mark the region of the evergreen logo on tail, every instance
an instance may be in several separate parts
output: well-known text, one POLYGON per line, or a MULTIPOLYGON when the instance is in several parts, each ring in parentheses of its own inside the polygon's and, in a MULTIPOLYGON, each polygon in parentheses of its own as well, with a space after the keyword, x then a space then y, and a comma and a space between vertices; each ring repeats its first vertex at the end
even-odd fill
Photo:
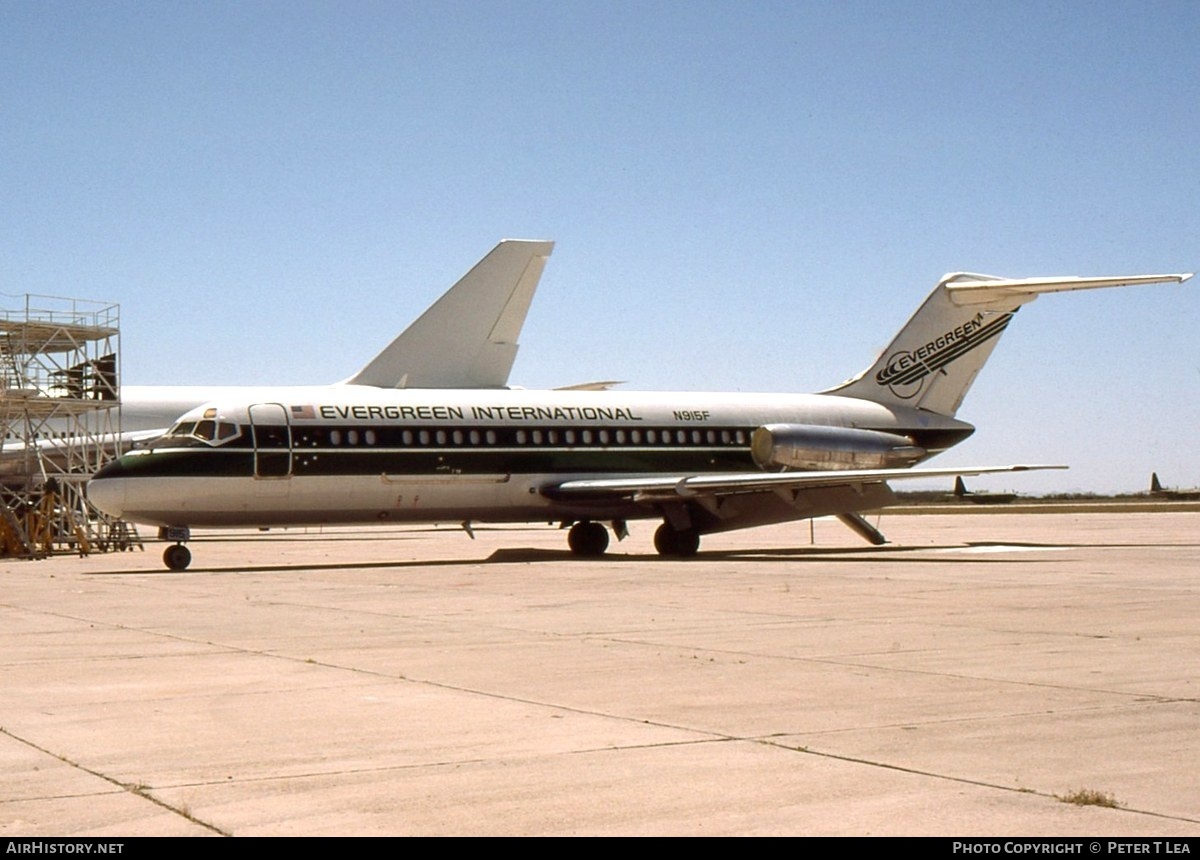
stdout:
POLYGON ((969 321, 914 350, 901 350, 888 355, 882 368, 874 376, 879 385, 888 387, 896 397, 905 400, 915 397, 921 390, 926 379, 931 373, 940 370, 977 347, 1002 333, 1012 317, 1012 313, 1006 313, 985 324, 983 314, 979 313, 969 321))

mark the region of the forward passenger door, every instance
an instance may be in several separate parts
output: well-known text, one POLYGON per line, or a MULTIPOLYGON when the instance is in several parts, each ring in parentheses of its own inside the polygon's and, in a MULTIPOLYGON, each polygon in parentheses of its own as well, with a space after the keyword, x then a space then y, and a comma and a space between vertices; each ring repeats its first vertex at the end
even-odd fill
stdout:
POLYGON ((280 404, 253 404, 249 409, 255 454, 255 478, 289 478, 292 473, 292 450, 291 429, 287 410, 280 404))

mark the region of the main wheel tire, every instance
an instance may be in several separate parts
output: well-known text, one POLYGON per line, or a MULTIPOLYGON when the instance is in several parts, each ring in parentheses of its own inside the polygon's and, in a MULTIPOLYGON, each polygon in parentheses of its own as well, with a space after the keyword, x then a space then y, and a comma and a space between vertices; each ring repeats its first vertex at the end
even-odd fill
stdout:
POLYGON ((657 552, 662 556, 675 557, 689 557, 695 555, 699 548, 700 534, 694 529, 677 530, 668 523, 663 523, 655 532, 654 545, 657 552))
POLYGON ((191 559, 191 554, 187 547, 181 544, 169 545, 164 551, 163 556, 163 561, 167 568, 173 571, 180 571, 184 570, 189 566, 191 559))
POLYGON ((582 557, 598 557, 604 554, 608 546, 609 540, 607 531, 604 526, 596 522, 586 521, 577 523, 572 526, 568 534, 568 545, 573 554, 582 557))

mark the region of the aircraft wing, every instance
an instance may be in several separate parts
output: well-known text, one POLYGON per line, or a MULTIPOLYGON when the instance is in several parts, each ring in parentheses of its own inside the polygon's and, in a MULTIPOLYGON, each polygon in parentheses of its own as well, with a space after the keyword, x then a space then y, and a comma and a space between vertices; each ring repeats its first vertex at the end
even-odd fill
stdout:
MULTIPOLYGON (((0 475, 26 474, 29 467, 29 457, 34 455, 42 460, 57 464, 59 468, 64 468, 69 457, 79 456, 82 448, 85 457, 92 458, 96 457, 96 445, 82 437, 41 439, 31 446, 20 440, 6 441, 0 449, 0 475)), ((112 456, 122 451, 137 447, 166 433, 167 427, 157 429, 143 430, 121 433, 117 439, 107 438, 100 453, 106 456, 112 456)))
POLYGON ((566 500, 593 501, 622 498, 640 502, 684 501, 697 498, 726 496, 740 494, 877 484, 891 480, 980 475, 981 474, 1068 468, 1063 465, 1012 465, 1000 466, 804 471, 767 473, 761 472, 573 480, 545 488, 542 492, 549 497, 566 500))
POLYGON ((124 432, 120 433, 120 439, 124 447, 138 447, 143 443, 155 440, 164 435, 171 428, 167 427, 124 432))
POLYGON ((614 386, 625 384, 623 380, 602 380, 555 387, 554 391, 608 391, 614 386))

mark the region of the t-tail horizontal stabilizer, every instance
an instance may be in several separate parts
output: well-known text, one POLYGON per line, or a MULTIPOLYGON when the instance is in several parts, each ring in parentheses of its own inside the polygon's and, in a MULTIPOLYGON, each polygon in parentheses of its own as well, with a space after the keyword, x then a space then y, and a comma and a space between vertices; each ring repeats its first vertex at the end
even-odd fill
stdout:
POLYGON ((1008 279, 969 273, 954 273, 945 276, 872 367, 843 384, 822 393, 854 397, 887 405, 917 408, 953 418, 967 392, 1017 310, 1043 293, 1169 282, 1180 283, 1192 277, 1190 273, 1085 278, 1072 276, 1008 279))
POLYGON ((517 340, 548 257, 554 248, 552 241, 504 240, 498 245, 379 354, 344 383, 388 388, 505 388, 518 348, 517 340))

